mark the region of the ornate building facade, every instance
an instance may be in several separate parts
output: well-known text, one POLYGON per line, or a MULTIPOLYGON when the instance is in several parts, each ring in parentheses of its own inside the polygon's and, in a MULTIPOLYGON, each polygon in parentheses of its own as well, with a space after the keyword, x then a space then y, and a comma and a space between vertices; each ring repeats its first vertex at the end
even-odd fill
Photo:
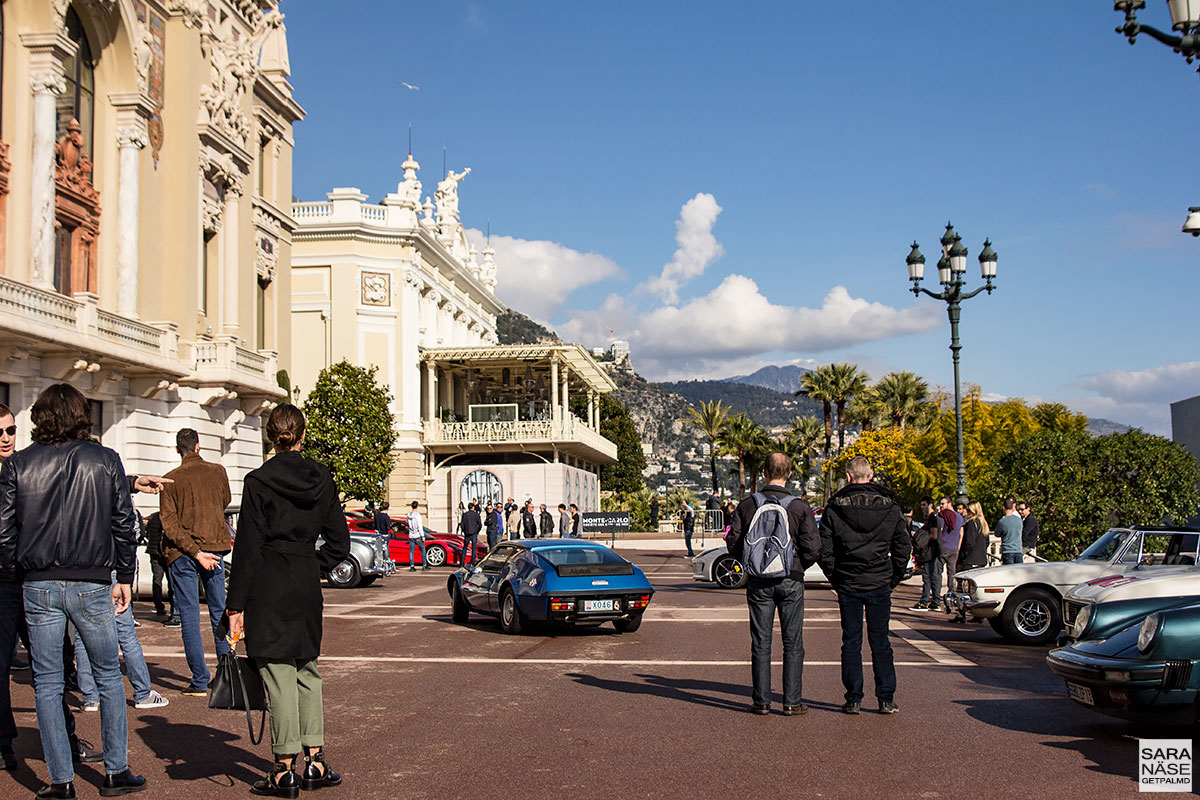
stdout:
POLYGON ((404 180, 377 205, 353 187, 334 189, 326 201, 293 203, 292 311, 294 394, 301 400, 323 368, 344 358, 357 365, 378 367, 377 379, 390 390, 397 430, 396 463, 386 494, 397 508, 417 498, 428 506, 428 520, 436 530, 453 527, 453 511, 460 499, 533 496, 539 502, 578 502, 588 511, 598 503, 598 465, 615 460, 616 448, 598 433, 595 395, 615 388, 588 354, 576 346, 517 350, 497 346, 496 316, 505 309, 495 296, 496 267, 490 246, 479 255, 469 243, 460 220, 458 186, 471 171, 449 172, 423 201, 418 163, 410 155, 402 165, 404 180), (568 404, 572 388, 585 402, 575 410, 568 404))
POLYGON ((292 96, 285 26, 276 0, 5 0, 0 8, 0 396, 17 412, 19 447, 29 442, 29 406, 50 382, 69 381, 92 400, 96 434, 122 455, 129 471, 158 475, 178 464, 173 435, 182 426, 199 430, 204 456, 227 466, 238 500, 243 475, 263 461, 261 414, 286 394, 276 375, 289 361, 292 125, 305 115, 292 96))

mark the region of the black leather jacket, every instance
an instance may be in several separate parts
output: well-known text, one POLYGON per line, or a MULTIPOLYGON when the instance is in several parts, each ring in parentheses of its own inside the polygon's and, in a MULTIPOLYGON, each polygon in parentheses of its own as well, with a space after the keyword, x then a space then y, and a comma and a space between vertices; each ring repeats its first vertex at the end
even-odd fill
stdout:
POLYGON ((73 580, 109 584, 114 569, 119 583, 132 584, 135 568, 136 520, 130 494, 130 485, 117 453, 92 441, 73 441, 52 445, 34 444, 10 457, 0 469, 0 570, 10 575, 19 572, 24 581, 47 580, 73 580))

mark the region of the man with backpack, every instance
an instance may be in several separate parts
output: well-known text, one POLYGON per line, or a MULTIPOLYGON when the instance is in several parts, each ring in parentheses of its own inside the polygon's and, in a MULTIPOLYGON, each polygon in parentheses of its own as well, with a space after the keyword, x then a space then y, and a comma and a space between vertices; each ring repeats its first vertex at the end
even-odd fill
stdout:
POLYGON ((771 711, 771 643, 775 613, 779 613, 783 647, 784 716, 804 715, 808 709, 802 701, 804 572, 819 556, 819 541, 815 518, 807 502, 788 493, 786 484, 791 475, 791 458, 785 454, 776 452, 767 457, 763 471, 766 483, 761 491, 742 500, 733 513, 727 541, 729 552, 743 563, 748 575, 747 594, 750 622, 753 690, 751 712, 764 716, 771 711))
POLYGON ((922 577, 922 592, 920 600, 909 609, 913 611, 940 610, 939 604, 941 592, 940 565, 939 558, 941 551, 940 543, 944 521, 935 506, 932 498, 927 496, 921 500, 920 507, 925 520, 923 526, 912 534, 913 557, 922 577))
POLYGON ((841 709, 845 714, 859 715, 863 696, 862 641, 864 613, 872 657, 875 691, 881 714, 895 714, 899 709, 894 700, 896 677, 892 651, 888 636, 892 591, 903 579, 912 547, 907 525, 890 490, 873 482, 873 470, 865 457, 855 456, 846 467, 847 485, 829 499, 821 519, 819 565, 837 593, 842 630, 841 669, 846 701, 841 709))

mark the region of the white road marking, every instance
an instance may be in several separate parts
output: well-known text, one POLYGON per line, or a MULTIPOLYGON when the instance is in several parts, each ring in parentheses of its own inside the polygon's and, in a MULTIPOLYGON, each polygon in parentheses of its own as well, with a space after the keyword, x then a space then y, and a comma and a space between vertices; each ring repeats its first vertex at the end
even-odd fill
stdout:
MULTIPOLYGON (((633 659, 564 658, 490 657, 437 657, 397 656, 337 656, 321 655, 320 661, 327 662, 422 664, 497 664, 530 665, 652 667, 663 666, 710 666, 747 667, 751 665, 750 660, 633 659)), ((185 658, 183 651, 162 651, 155 649, 146 649, 144 655, 155 658, 185 658)), ((895 666, 912 667, 934 667, 943 665, 934 662, 920 661, 896 661, 895 666)), ((840 666, 840 661, 806 661, 805 666, 840 666)), ((782 661, 773 661, 772 666, 782 666, 782 661)), ((866 660, 864 666, 870 666, 871 662, 866 660)))
MULTIPOLYGON (((415 622, 432 622, 449 617, 449 611, 444 609, 442 614, 430 615, 393 615, 347 614, 339 615, 333 618, 337 620, 387 620, 398 623, 415 622)), ((747 618, 740 616, 735 618, 725 617, 684 617, 680 618, 666 617, 647 617, 646 622, 654 624, 663 623, 734 623, 747 624, 747 618)), ((840 629, 840 625, 810 625, 807 619, 804 626, 805 630, 820 629, 834 630, 840 629)), ((478 615, 479 620, 487 619, 486 615, 478 615)), ((834 620, 816 620, 816 622, 831 622, 834 620)))
POLYGON ((929 639, 905 624, 892 618, 890 622, 890 630, 895 631, 899 637, 941 665, 945 666, 966 667, 976 666, 975 663, 953 652, 944 646, 929 639))

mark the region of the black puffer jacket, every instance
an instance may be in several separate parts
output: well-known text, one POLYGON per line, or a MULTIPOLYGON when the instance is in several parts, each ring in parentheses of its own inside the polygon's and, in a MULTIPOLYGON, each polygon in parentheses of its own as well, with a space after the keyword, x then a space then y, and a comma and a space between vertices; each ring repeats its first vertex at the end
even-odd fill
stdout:
POLYGON ((34 444, 10 457, 0 469, 0 569, 9 574, 20 573, 25 581, 48 580, 90 581, 107 585, 114 569, 119 583, 133 583, 137 524, 130 495, 130 486, 119 456, 112 450, 92 441, 70 441, 52 445, 34 444))
POLYGON ((819 564, 835 589, 840 591, 865 592, 894 587, 902 580, 911 553, 912 545, 905 520, 891 490, 874 483, 848 484, 831 498, 825 508, 819 528, 821 542, 819 564))

